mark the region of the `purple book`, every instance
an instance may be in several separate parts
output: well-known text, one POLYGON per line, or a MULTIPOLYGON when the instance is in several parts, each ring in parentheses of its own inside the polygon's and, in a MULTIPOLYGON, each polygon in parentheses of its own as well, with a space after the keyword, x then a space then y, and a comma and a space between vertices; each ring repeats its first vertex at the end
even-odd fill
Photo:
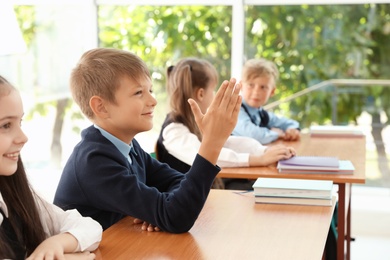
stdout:
POLYGON ((295 156, 289 159, 279 161, 278 166, 278 168, 283 169, 331 169, 338 170, 339 168, 339 161, 337 157, 315 156, 295 156))

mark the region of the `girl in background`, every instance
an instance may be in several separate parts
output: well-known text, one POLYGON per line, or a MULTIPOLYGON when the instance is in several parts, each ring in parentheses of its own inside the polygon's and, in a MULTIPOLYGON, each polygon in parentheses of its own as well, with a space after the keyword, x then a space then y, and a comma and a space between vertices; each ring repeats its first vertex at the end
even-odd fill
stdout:
MULTIPOLYGON (((218 74, 214 66, 206 60, 191 57, 182 59, 176 66, 169 67, 167 73, 167 88, 170 99, 170 110, 163 124, 157 144, 157 156, 160 161, 168 163, 171 167, 185 173, 189 170, 199 148, 202 138, 202 134, 197 126, 193 115, 187 101, 190 98, 194 99, 198 104, 202 112, 205 113, 214 97, 214 93, 218 84, 218 74)), ((254 139, 246 137, 230 136, 226 142, 219 156, 217 164, 221 167, 235 167, 266 166, 275 163, 280 160, 289 158, 295 155, 295 149, 281 145, 276 145, 269 147, 264 146, 254 139)), ((245 179, 223 179, 223 186, 227 189, 238 189, 251 190, 254 181, 245 179)))
POLYGON ((6 79, 0 76, 0 197, 0 259, 95 259, 95 254, 88 252, 97 248, 101 239, 102 227, 95 221, 90 218, 83 217, 75 210, 64 211, 56 206, 43 200, 30 187, 20 156, 20 151, 28 140, 21 128, 21 123, 24 112, 20 94, 6 79))

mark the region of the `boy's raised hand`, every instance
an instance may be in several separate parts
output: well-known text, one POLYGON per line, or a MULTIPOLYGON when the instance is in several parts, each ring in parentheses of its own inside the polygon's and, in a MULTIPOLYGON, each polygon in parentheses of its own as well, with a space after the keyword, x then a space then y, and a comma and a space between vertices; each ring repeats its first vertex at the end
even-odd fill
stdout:
POLYGON ((202 143, 198 153, 215 165, 221 149, 235 127, 240 109, 242 99, 239 94, 241 86, 241 84, 236 84, 236 80, 233 78, 229 81, 224 81, 220 87, 206 113, 203 115, 197 103, 192 99, 188 100, 195 118, 195 120, 202 134, 202 143))

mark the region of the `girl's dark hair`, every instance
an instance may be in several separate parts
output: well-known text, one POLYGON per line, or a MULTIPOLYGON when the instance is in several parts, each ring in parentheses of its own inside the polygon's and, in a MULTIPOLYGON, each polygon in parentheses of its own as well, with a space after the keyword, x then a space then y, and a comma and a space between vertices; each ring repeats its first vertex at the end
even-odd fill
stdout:
MULTIPOLYGON (((9 176, 0 176, 0 191, 8 210, 9 220, 22 247, 26 249, 27 256, 31 254, 41 242, 45 240, 46 236, 39 215, 37 204, 34 198, 34 194, 29 184, 23 164, 23 163, 19 155, 16 172, 9 176)), ((0 227, 0 259, 13 259, 15 254, 12 250, 11 247, 5 238, 4 230, 0 227)), ((2 95, 2 89, 5 90, 1 86, 5 84, 10 85, 4 78, 0 76, 0 92, 2 95)))
MULTIPOLYGON (((8 176, 0 176, 0 190, 7 207, 9 215, 9 219, 22 246, 26 248, 27 255, 30 255, 40 243, 46 239, 45 233, 39 216, 39 212, 31 189, 29 185, 21 158, 19 158, 16 172, 12 175, 8 176)), ((11 247, 5 243, 2 242, 0 246, 0 258, 13 258, 10 256, 3 255, 3 248, 9 252, 11 247)), ((1 234, 2 238, 5 234, 1 234)))
POLYGON ((218 83, 218 74, 214 66, 209 62, 207 60, 195 58, 185 58, 180 60, 177 65, 168 67, 167 72, 168 83, 167 84, 167 88, 170 98, 170 105, 171 109, 170 116, 173 121, 181 123, 188 127, 191 133, 194 133, 201 140, 202 138, 201 133, 196 123, 190 107, 187 101, 189 98, 193 98, 194 91, 199 88, 205 88, 212 82, 218 83))

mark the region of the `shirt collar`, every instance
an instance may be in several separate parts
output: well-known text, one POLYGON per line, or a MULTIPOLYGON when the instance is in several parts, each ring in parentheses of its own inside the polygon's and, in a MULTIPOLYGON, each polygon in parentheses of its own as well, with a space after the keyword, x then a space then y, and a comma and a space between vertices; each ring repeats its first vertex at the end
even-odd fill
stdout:
POLYGON ((100 127, 98 125, 94 124, 94 127, 99 130, 104 137, 105 137, 114 144, 119 151, 123 154, 125 158, 129 159, 129 154, 133 146, 132 142, 129 144, 126 143, 119 139, 100 127))
POLYGON ((262 107, 258 108, 253 107, 249 106, 243 99, 242 103, 243 107, 244 105, 246 109, 251 116, 258 116, 258 112, 264 109, 262 107))

